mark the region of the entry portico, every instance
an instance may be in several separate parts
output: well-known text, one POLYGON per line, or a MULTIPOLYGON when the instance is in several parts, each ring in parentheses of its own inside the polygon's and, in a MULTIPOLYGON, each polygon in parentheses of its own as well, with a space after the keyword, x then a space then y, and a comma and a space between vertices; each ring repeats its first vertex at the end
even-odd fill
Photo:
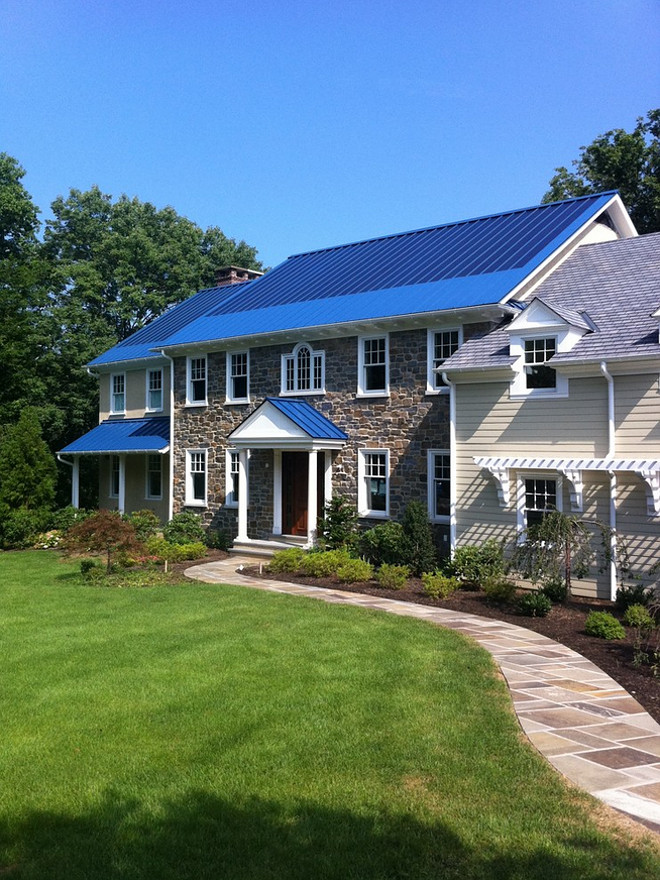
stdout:
POLYGON ((238 451, 238 525, 237 544, 252 543, 248 535, 248 481, 266 479, 266 473, 248 475, 248 457, 251 449, 273 450, 273 493, 272 532, 274 536, 303 537, 307 546, 314 543, 318 517, 332 493, 332 452, 342 448, 348 439, 347 435, 306 401, 275 398, 265 398, 258 408, 237 428, 228 437, 229 444, 238 451))

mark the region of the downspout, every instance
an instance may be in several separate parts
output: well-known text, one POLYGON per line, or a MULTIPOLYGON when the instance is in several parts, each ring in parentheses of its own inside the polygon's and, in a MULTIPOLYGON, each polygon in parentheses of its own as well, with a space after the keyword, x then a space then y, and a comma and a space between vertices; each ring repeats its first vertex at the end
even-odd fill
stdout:
POLYGON ((62 457, 62 453, 56 453, 56 457, 59 462, 72 468, 71 504, 73 508, 79 509, 79 461, 75 456, 72 462, 62 457))
POLYGON ((452 558, 456 548, 456 474, 457 470, 456 453, 456 414, 455 383, 449 380, 446 372, 442 372, 442 379, 449 389, 449 410, 450 422, 449 426, 450 446, 450 552, 452 558))
POLYGON ((169 418, 169 442, 170 470, 168 484, 168 521, 172 519, 173 515, 174 474, 174 380, 174 360, 161 349, 160 354, 170 363, 169 418))
MULTIPOLYGON (((609 469, 610 485, 609 514, 610 538, 610 598, 613 602, 616 598, 617 584, 617 536, 616 532, 617 522, 617 511, 616 507, 617 493, 617 478, 614 469, 609 469)), ((606 361, 601 361, 600 369, 608 384, 608 460, 613 461, 616 451, 615 414, 614 381, 612 375, 608 372, 606 361)))

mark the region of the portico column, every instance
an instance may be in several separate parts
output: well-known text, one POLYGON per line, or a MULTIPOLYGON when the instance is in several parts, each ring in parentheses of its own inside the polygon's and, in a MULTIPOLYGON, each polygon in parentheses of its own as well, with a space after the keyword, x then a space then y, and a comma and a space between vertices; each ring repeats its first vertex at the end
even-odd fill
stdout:
POLYGON ((310 545, 314 540, 317 527, 318 483, 317 484, 318 454, 317 450, 310 450, 309 455, 308 478, 308 499, 307 522, 307 538, 310 545))
POLYGON ((126 454, 119 454, 119 481, 118 504, 118 510, 122 515, 125 511, 126 481, 126 454))
POLYGON ((248 540, 247 525, 247 457, 248 453, 247 449, 239 449, 239 456, 238 479, 238 528, 237 541, 243 542, 248 540))
POLYGON ((80 466, 79 468, 80 461, 79 456, 74 456, 72 466, 72 477, 71 500, 72 507, 79 508, 79 497, 80 475, 80 466))

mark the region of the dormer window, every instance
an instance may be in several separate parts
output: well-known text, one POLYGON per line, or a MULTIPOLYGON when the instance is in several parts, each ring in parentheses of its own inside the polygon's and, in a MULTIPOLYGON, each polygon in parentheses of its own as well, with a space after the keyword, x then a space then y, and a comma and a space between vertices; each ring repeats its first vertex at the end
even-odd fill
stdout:
POLYGON ((320 394, 325 392, 325 353, 321 351, 314 351, 308 343, 301 343, 294 348, 291 354, 282 356, 282 366, 281 393, 285 395, 290 394, 320 394))
POLYGON ((528 339, 524 340, 524 359, 526 382, 527 389, 555 389, 557 385, 557 372, 546 364, 556 354, 556 338, 552 338, 528 339))

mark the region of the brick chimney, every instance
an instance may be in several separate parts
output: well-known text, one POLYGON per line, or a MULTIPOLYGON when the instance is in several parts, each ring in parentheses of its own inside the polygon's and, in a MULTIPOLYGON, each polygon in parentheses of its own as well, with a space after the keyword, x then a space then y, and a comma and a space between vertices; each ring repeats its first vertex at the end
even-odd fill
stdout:
POLYGON ((230 265, 218 269, 216 273, 215 285, 220 287, 243 283, 253 280, 263 275, 263 272, 230 265))

